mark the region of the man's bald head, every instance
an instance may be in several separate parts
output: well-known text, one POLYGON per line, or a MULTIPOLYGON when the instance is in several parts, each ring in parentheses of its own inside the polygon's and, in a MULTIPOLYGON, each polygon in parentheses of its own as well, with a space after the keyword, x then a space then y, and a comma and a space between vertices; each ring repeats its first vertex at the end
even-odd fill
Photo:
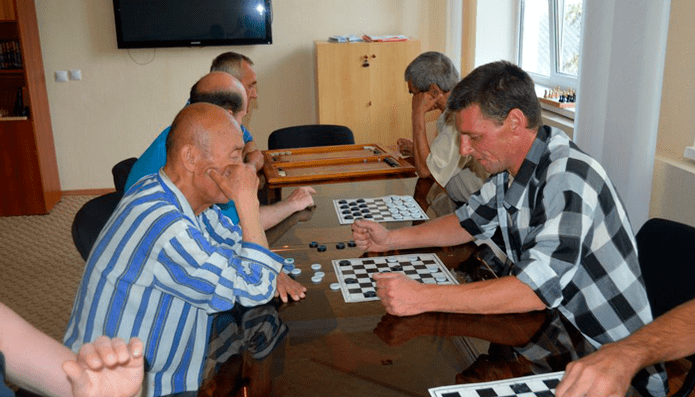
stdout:
POLYGON ((212 72, 202 77, 191 89, 190 96, 190 103, 197 103, 201 102, 214 104, 230 111, 235 115, 242 111, 246 111, 246 91, 240 81, 230 74, 223 72, 212 72))
POLYGON ((209 174, 213 171, 220 175, 226 175, 230 167, 243 165, 243 151, 244 145, 239 125, 228 111, 215 105, 206 103, 196 103, 183 108, 176 117, 167 138, 167 160, 163 171, 187 199, 196 215, 213 204, 227 202, 229 199, 209 174))
POLYGON ((241 136, 241 130, 235 119, 224 109, 216 105, 205 103, 196 103, 185 107, 178 113, 172 125, 166 141, 167 163, 171 159, 175 161, 179 159, 178 153, 185 145, 191 145, 197 148, 202 154, 207 156, 210 152, 211 143, 218 139, 227 139, 234 134, 241 136))

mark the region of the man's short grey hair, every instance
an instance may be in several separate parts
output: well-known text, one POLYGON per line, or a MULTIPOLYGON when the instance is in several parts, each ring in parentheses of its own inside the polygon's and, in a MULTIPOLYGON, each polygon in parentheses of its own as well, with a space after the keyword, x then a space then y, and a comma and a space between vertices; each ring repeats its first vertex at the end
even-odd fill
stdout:
POLYGON ((405 80, 410 82, 418 91, 428 91, 431 84, 436 84, 443 92, 449 92, 455 87, 459 80, 459 74, 453 62, 445 55, 441 53, 432 51, 423 53, 413 60, 408 66, 405 71, 405 80))
POLYGON ((210 72, 225 72, 232 75, 238 79, 242 79, 242 62, 246 61, 250 66, 254 66, 252 60, 245 55, 229 51, 221 54, 213 60, 210 70, 210 72))

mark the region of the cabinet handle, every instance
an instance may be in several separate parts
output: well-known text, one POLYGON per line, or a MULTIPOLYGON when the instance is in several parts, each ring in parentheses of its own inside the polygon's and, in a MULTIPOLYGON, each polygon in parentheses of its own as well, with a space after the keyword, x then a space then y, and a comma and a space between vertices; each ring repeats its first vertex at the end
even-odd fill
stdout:
POLYGON ((372 58, 376 58, 376 55, 374 54, 371 55, 372 58))
POLYGON ((370 65, 366 60, 362 65, 362 67, 366 67, 365 68, 370 66, 370 65))

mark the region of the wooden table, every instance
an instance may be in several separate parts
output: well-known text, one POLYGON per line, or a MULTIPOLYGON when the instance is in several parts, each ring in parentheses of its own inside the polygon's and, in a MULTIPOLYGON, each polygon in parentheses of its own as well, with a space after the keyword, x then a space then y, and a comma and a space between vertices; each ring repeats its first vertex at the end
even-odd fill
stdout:
MULTIPOLYGON (((210 354, 209 370, 198 396, 427 396, 429 388, 464 382, 479 382, 563 370, 568 362, 593 350, 580 334, 555 312, 546 311, 514 315, 466 315, 430 313, 409 317, 397 317, 386 314, 380 302, 345 303, 340 292, 330 290, 329 284, 337 280, 331 266, 331 259, 359 257, 362 253, 356 248, 337 249, 334 243, 350 241, 350 226, 338 226, 331 199, 343 197, 373 197, 385 194, 412 194, 416 184, 414 178, 318 186, 315 209, 298 214, 268 233, 272 250, 285 257, 293 257, 302 272, 296 279, 308 288, 307 296, 303 301, 284 304, 276 302, 256 308, 239 308, 219 316, 211 341, 218 354, 210 354), (320 263, 326 276, 320 284, 310 282, 312 263, 320 263), (328 246, 326 252, 319 252, 308 245, 312 240, 328 246)), ((468 282, 479 263, 472 257, 477 248, 473 243, 462 246, 433 250, 454 273, 460 282, 468 282)), ((385 224, 389 227, 403 227, 411 222, 385 224)))

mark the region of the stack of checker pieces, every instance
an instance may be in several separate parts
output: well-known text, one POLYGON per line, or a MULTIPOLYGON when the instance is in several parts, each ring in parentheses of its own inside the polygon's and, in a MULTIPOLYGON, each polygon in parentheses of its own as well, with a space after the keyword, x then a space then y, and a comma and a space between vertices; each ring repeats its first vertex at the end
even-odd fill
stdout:
POLYGON ((409 221, 430 219, 428 217, 412 196, 403 196, 391 195, 382 197, 370 198, 336 199, 333 201, 340 224, 351 224, 358 219, 366 219, 378 222, 409 221))

